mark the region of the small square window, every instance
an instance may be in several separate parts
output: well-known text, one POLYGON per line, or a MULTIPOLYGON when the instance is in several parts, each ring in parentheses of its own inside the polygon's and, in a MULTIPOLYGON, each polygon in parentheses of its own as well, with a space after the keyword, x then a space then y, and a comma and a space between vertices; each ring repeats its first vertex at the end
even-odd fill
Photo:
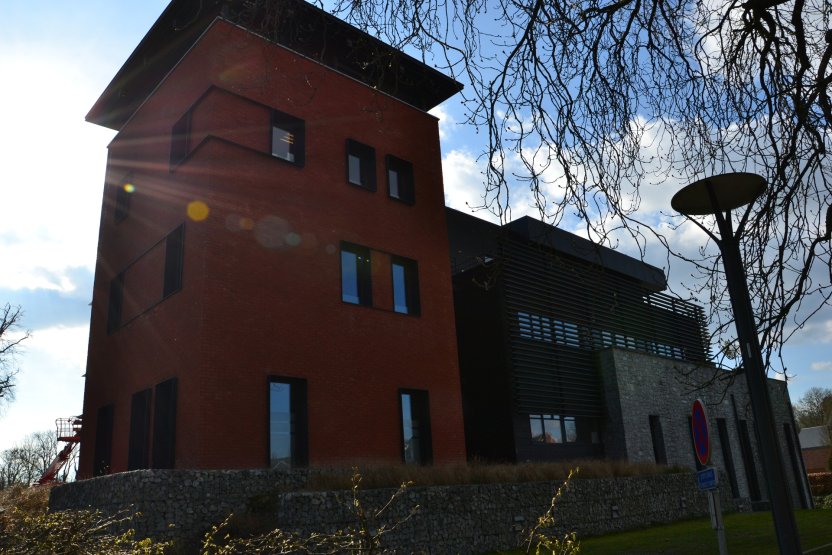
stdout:
POLYGON ((407 203, 414 203, 414 190, 413 167, 410 162, 388 155, 386 160, 388 183, 388 190, 389 196, 407 203))
POLYGON ((347 139, 347 179, 350 184, 356 185, 372 191, 376 191, 375 152, 375 148, 347 139))
POLYGON ((391 269, 393 284, 394 310, 398 313, 416 315, 420 314, 419 284, 418 286, 418 267, 416 261, 401 257, 393 257, 391 261, 391 269))
POLYGON ((293 116, 274 110, 272 118, 271 154, 275 157, 299 166, 303 166, 305 159, 305 150, 304 146, 305 136, 305 126, 304 121, 293 116))
POLYGON ((348 303, 372 306, 371 265, 371 257, 369 248, 342 242, 341 254, 342 300, 348 303))

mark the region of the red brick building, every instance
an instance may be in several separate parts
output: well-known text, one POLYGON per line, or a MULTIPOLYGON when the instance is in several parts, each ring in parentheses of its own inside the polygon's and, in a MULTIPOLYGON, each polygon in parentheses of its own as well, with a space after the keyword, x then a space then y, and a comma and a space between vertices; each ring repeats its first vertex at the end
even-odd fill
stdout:
POLYGON ((282 2, 273 15, 247 11, 245 3, 196 3, 173 0, 89 113, 87 120, 119 131, 109 148, 92 311, 79 478, 139 468, 238 468, 371 461, 425 463, 465 460, 465 453, 437 119, 425 112, 460 89, 458 83, 303 2, 282 2))

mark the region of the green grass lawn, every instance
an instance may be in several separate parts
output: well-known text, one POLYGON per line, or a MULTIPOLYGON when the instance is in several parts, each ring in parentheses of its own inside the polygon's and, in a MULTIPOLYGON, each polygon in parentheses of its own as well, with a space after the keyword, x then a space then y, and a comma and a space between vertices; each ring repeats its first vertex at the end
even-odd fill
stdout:
MULTIPOLYGON (((718 554, 716 532, 711 528, 710 519, 698 519, 633 531, 583 539, 581 545, 581 555, 639 555, 660 554, 689 555, 718 554)), ((725 531, 728 544, 728 552, 732 555, 743 554, 760 555, 777 554, 778 552, 771 514, 766 512, 725 515, 725 531)), ((811 555, 823 555, 832 554, 832 510, 797 510, 795 514, 804 552, 809 551, 811 555)), ((523 551, 510 552, 518 554, 523 551)))

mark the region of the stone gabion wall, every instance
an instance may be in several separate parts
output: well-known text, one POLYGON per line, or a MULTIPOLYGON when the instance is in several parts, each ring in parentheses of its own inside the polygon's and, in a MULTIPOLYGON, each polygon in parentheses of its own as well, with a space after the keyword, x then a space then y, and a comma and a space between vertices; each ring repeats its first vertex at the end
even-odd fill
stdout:
MULTIPOLYGON (((255 518, 272 526, 303 533, 332 531, 350 525, 351 518, 347 508, 352 492, 308 492, 287 490, 302 488, 309 475, 305 471, 288 473, 265 470, 213 471, 143 470, 95 478, 52 488, 50 510, 96 508, 110 514, 125 509, 142 513, 131 521, 139 536, 178 540, 184 546, 194 546, 208 529, 231 513, 255 518)), ((413 487, 407 490, 374 526, 403 520, 417 504, 420 510, 388 537, 384 545, 400 553, 473 554, 518 546, 523 531, 531 526, 548 508, 559 482, 413 487)), ((696 488, 694 474, 667 474, 654 476, 600 479, 573 479, 557 507, 557 525, 559 532, 573 530, 583 537, 707 515, 706 496, 696 488)), ((360 498, 367 509, 377 509, 385 505, 395 489, 360 491, 360 498)), ((722 506, 727 510, 735 509, 729 491, 721 490, 722 506)))

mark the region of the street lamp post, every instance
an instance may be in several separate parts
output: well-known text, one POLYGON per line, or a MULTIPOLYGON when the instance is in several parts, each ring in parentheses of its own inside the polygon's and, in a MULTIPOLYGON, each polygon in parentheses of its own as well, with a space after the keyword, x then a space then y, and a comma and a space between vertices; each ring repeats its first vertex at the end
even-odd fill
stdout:
POLYGON ((735 233, 730 211, 753 202, 765 191, 766 183, 761 176, 749 173, 728 173, 700 180, 688 185, 674 195, 671 204, 675 210, 687 216, 702 215, 714 215, 718 226, 719 238, 700 225, 717 244, 721 252, 747 384, 761 449, 761 456, 780 554, 801 554, 801 548, 787 483, 767 386, 764 366, 745 274, 740 256, 739 239, 748 215, 741 220, 735 233))

